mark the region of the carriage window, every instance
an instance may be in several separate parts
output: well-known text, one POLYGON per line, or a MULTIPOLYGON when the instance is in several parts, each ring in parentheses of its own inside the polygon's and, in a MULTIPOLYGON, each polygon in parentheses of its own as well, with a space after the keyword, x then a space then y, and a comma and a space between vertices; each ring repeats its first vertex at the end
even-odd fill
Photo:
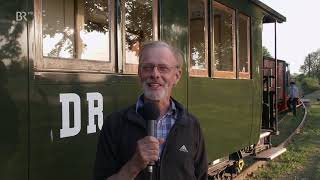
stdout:
POLYGON ((43 55, 45 56, 52 57, 73 58, 75 51, 75 45, 74 29, 75 31, 74 22, 74 15, 75 9, 73 1, 57 0, 58 1, 50 0, 45 0, 42 2, 43 12, 43 45, 43 55))
POLYGON ((144 42, 151 41, 153 40, 153 13, 152 9, 153 5, 151 0, 125 0, 121 1, 122 23, 123 24, 122 29, 122 41, 123 45, 122 50, 123 51, 122 58, 124 62, 124 73, 132 73, 136 74, 138 71, 138 57, 140 49, 144 42))
POLYGON ((88 72, 115 72, 115 61, 114 50, 115 42, 110 39, 114 39, 114 21, 110 21, 115 18, 113 14, 114 10, 113 6, 114 0, 93 0, 89 1, 83 0, 35 0, 35 33, 39 34, 36 38, 37 45, 35 50, 38 59, 35 64, 35 68, 39 70, 46 69, 44 70, 75 72, 83 71, 88 72))
POLYGON ((189 20, 190 36, 189 34, 190 40, 190 75, 193 76, 202 76, 207 77, 208 75, 208 63, 207 58, 208 60, 206 48, 207 50, 207 35, 206 37, 207 30, 207 26, 206 21, 207 23, 206 9, 206 5, 205 1, 201 1, 197 0, 189 0, 190 14, 189 20))
POLYGON ((105 61, 110 61, 109 44, 110 39, 108 2, 107 0, 92 0, 88 1, 85 1, 84 6, 81 3, 79 9, 81 13, 85 15, 80 15, 79 20, 80 34, 80 40, 79 44, 80 48, 78 48, 80 57, 80 59, 96 60, 105 61))
POLYGON ((250 79, 250 22, 249 17, 242 14, 239 14, 239 24, 238 22, 239 28, 239 53, 239 78, 242 79, 250 79))
POLYGON ((68 58, 90 60, 103 61, 110 62, 110 37, 108 7, 108 0, 94 0, 90 1, 80 0, 73 1, 65 0, 43 0, 42 3, 43 10, 42 17, 43 52, 43 56, 58 58, 68 58))
POLYGON ((214 19, 213 17, 214 25, 214 64, 213 71, 214 77, 225 78, 236 78, 236 64, 235 31, 235 12, 234 10, 214 1, 214 19))

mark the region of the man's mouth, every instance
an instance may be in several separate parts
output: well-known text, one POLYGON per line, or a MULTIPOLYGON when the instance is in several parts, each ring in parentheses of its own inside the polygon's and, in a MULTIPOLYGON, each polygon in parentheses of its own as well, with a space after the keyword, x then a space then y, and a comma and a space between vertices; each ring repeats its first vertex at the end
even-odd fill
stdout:
POLYGON ((152 89, 157 89, 161 87, 162 85, 159 83, 147 83, 148 87, 152 89))

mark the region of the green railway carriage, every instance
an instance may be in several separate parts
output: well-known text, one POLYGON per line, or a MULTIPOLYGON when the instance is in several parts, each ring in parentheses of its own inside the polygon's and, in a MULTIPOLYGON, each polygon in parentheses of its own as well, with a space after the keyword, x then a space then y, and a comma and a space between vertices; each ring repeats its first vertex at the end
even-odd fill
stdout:
POLYGON ((251 150, 259 139, 261 129, 262 107, 262 23, 280 23, 286 21, 284 17, 266 5, 257 0, 187 0, 46 0, 2 0, 1 4, 0 19, 0 88, 1 117, 0 180, 80 179, 91 179, 98 134, 103 122, 103 116, 134 103, 141 92, 137 75, 137 55, 144 41, 163 40, 182 50, 185 61, 182 78, 174 92, 174 97, 199 118, 204 132, 210 165, 213 166, 219 162, 233 158, 236 153, 239 157, 242 149, 251 150))

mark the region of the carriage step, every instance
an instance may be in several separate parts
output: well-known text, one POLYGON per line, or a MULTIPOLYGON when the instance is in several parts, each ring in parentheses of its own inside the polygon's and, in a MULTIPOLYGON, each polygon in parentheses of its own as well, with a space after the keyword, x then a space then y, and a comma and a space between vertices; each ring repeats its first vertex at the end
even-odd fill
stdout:
POLYGON ((277 157, 286 151, 286 148, 278 147, 274 147, 272 148, 271 148, 261 152, 262 153, 257 154, 255 158, 257 159, 264 160, 271 160, 277 157))
POLYGON ((270 135, 271 133, 268 131, 264 131, 260 133, 260 137, 259 138, 261 139, 270 135))

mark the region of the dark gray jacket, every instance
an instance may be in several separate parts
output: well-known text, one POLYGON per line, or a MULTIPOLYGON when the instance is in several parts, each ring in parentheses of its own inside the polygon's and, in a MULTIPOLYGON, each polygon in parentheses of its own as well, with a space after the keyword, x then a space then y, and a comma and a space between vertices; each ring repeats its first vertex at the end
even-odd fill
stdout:
MULTIPOLYGON (((174 100, 176 106, 178 111, 178 117, 168 136, 159 162, 156 163, 156 170, 154 180, 207 180, 207 175, 208 165, 204 139, 198 120, 184 109, 181 104, 174 100), (183 145, 186 147, 187 151, 180 149, 183 145)), ((134 104, 133 106, 118 112, 113 113, 106 118, 100 134, 97 150, 94 171, 94 180, 105 180, 112 175, 118 172, 123 165, 134 156, 136 148, 136 142, 147 135, 146 122, 139 113, 136 112, 134 104)), ((145 171, 142 171, 136 178, 136 180, 146 180, 147 175, 145 171)))

